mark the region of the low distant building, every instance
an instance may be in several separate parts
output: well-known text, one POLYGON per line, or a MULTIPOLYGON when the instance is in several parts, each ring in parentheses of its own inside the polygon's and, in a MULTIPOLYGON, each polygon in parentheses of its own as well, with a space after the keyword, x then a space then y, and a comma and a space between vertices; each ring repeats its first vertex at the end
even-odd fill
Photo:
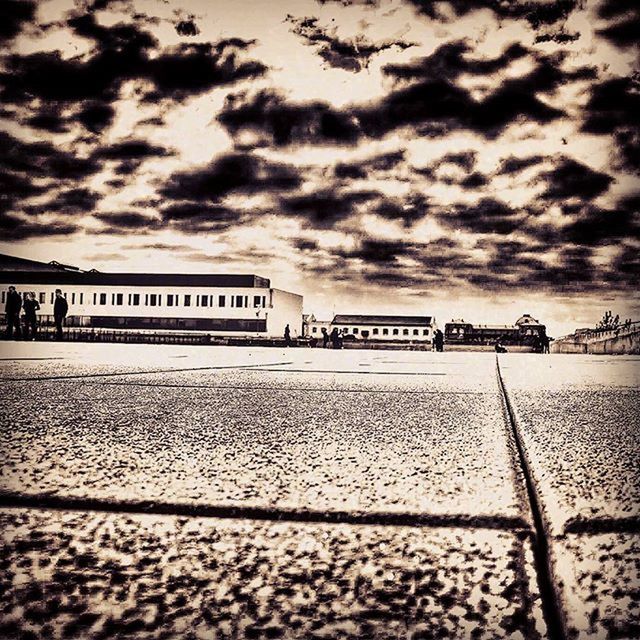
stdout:
POLYGON ((55 262, 43 263, 0 254, 1 311, 3 311, 8 286, 14 285, 19 293, 34 292, 40 304, 39 318, 43 321, 52 321, 55 290, 60 288, 69 305, 67 326, 145 330, 172 330, 205 332, 213 335, 283 337, 285 326, 289 324, 292 337, 301 335, 303 296, 271 287, 270 279, 250 274, 176 274, 146 273, 102 273, 94 270, 85 271, 55 262))
POLYGON ((305 314, 303 317, 303 335, 307 337, 322 339, 322 332, 323 327, 329 334, 331 330, 331 320, 319 320, 312 314, 305 314))
POLYGON ((351 336, 355 339, 362 340, 392 342, 412 342, 431 343, 433 334, 437 327, 434 317, 427 316, 375 315, 342 315, 335 315, 330 326, 330 332, 335 328, 344 336, 351 336))
POLYGON ((477 325, 461 320, 453 320, 445 324, 445 343, 450 344, 473 345, 493 345, 499 341, 504 345, 535 346, 546 334, 546 327, 529 314, 524 314, 512 325, 477 325))

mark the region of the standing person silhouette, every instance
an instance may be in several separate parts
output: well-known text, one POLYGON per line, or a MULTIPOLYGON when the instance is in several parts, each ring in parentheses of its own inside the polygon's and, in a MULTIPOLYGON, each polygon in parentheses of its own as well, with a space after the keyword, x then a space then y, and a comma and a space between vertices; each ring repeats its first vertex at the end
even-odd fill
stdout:
POLYGON ((25 293, 25 298, 23 303, 24 315, 24 338, 27 339, 35 340, 37 329, 37 312, 40 308, 40 303, 36 300, 35 293, 25 293))
POLYGON ((68 312, 68 304, 60 289, 56 289, 55 293, 54 312, 54 317, 56 329, 56 340, 63 340, 63 324, 68 312))
POLYGON ((18 338, 21 336, 20 320, 20 311, 22 307, 22 300, 21 296, 16 290, 15 286, 9 286, 6 300, 5 311, 7 324, 6 331, 6 336, 9 340, 13 337, 13 333, 15 328, 15 337, 18 338))
POLYGON ((288 323, 285 328, 284 333, 285 343, 286 347, 290 347, 291 345, 291 341, 290 328, 288 323))
POLYGON ((321 333, 322 331, 323 348, 327 349, 327 345, 330 339, 329 335, 326 328, 322 326, 321 333))

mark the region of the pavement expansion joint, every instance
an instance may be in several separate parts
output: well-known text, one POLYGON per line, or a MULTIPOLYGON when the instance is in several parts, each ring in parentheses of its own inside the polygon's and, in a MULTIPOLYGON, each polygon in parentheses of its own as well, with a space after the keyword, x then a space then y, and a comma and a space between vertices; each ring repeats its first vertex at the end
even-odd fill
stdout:
POLYGON ((167 515, 200 518, 240 519, 283 522, 392 526, 430 528, 455 528, 500 530, 520 534, 525 537, 532 537, 533 533, 525 520, 517 516, 450 514, 431 514, 404 512, 369 512, 275 508, 238 505, 216 505, 143 501, 115 501, 99 499, 67 497, 48 494, 33 495, 3 492, 0 495, 0 508, 17 508, 158 515, 167 515))
POLYGON ((524 476, 527 494, 535 530, 532 541, 532 547, 535 567, 542 604, 543 613, 546 623, 550 640, 564 640, 567 636, 559 602, 557 590, 552 575, 548 529, 545 525, 542 513, 542 508, 529 463, 524 448, 510 399, 503 380, 500 368, 500 358, 496 354, 496 364, 498 384, 504 400, 508 419, 512 431, 520 465, 524 476))
POLYGON ((570 518, 565 524, 563 530, 564 534, 584 534, 595 535, 615 533, 623 533, 636 534, 640 533, 640 517, 636 516, 619 518, 591 518, 587 519, 580 517, 570 518))

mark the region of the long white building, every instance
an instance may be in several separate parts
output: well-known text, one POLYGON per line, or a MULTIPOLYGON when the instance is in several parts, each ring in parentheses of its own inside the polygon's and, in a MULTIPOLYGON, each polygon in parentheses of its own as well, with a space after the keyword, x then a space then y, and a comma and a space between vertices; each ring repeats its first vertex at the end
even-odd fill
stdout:
POLYGON ((435 318, 430 316, 373 315, 351 315, 339 314, 334 316, 333 321, 317 321, 313 315, 309 317, 305 327, 306 334, 311 337, 322 338, 322 327, 330 333, 335 327, 342 336, 349 336, 356 340, 364 340, 372 342, 410 342, 431 343, 437 326, 435 318))
POLYGON ((48 264, 0 254, 1 303, 3 312, 8 287, 13 284, 19 293, 34 292, 40 305, 39 317, 46 321, 52 319, 55 290, 60 288, 69 305, 67 326, 76 326, 120 329, 197 331, 215 335, 282 337, 287 323, 294 338, 302 333, 302 296, 272 287, 269 279, 250 274, 192 274, 104 273, 96 271, 84 271, 54 262, 48 264))

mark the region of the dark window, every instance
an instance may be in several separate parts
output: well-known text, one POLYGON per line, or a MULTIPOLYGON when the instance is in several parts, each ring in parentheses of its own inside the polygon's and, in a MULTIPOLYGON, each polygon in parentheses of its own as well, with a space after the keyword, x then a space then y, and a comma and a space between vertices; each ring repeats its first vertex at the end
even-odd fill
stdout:
POLYGON ((184 306, 191 306, 191 295, 189 294, 185 294, 184 297, 184 306))
MULTIPOLYGON (((96 305, 97 301, 97 294, 95 293, 93 293, 93 305, 96 305)), ((52 303, 54 299, 54 295, 52 292, 51 297, 51 301, 52 303)))
POLYGON ((388 330, 387 328, 383 328, 383 332, 382 330, 383 335, 388 335, 388 330))
POLYGON ((106 305, 107 303, 107 294, 105 293, 100 293, 100 297, 99 304, 102 305, 106 305))
POLYGON ((123 305, 123 294, 121 293, 117 293, 116 296, 116 305, 120 305, 119 306, 123 305))
POLYGON ((196 306, 199 307, 200 305, 200 295, 196 295, 196 306))
POLYGON ((158 300, 157 301, 158 296, 155 294, 150 294, 149 298, 149 302, 150 306, 157 306, 158 300))
POLYGON ((403 335, 409 335, 409 331, 408 329, 404 329, 403 331, 403 335))
POLYGON ((218 306, 221 307, 225 307, 226 302, 225 297, 224 295, 219 295, 218 298, 218 306))
POLYGON ((133 298, 132 302, 133 306, 139 306, 140 304, 140 294, 135 293, 134 295, 133 293, 133 298))
MULTIPOLYGON (((2 291, 1 298, 1 303, 4 304, 6 300, 6 292, 4 291, 2 291)), ((42 297, 42 294, 41 295, 42 297)), ((42 303, 42 300, 41 301, 42 303)))
POLYGON ((208 305, 208 296, 204 295, 202 295, 201 298, 201 306, 203 307, 207 307, 208 305))
POLYGON ((313 333, 317 333, 317 327, 313 326, 315 327, 312 327, 311 332, 313 333))
POLYGON ((75 292, 73 293, 72 294, 72 304, 75 304, 75 294, 76 296, 75 292))
POLYGON ((238 307, 242 307, 243 305, 243 296, 239 295, 237 295, 236 298, 236 302, 235 306, 238 307))
POLYGON ((144 301, 145 306, 148 306, 149 297, 148 294, 145 294, 145 303, 144 301))
POLYGON ((174 302, 173 303, 174 297, 172 294, 167 294, 167 306, 173 306, 174 302))
POLYGON ((393 330, 393 335, 397 335, 399 334, 399 330, 396 328, 394 329, 393 330))
POLYGON ((353 330, 353 334, 358 334, 359 332, 359 330, 356 326, 353 330))
POLYGON ((379 331, 378 328, 373 328, 372 333, 374 335, 378 335, 379 331))
POLYGON ((429 331, 428 329, 424 329, 423 331, 423 335, 429 335, 429 331))
MULTIPOLYGON (((39 295, 39 302, 42 303, 40 304, 45 303, 46 297, 46 296, 45 292, 40 292, 39 295)), ((3 293, 3 303, 4 301, 4 291, 3 293)), ((81 294, 80 294, 81 296, 83 295, 81 294)))
POLYGON ((257 308, 262 306, 261 301, 262 303, 262 296, 254 296, 253 303, 254 308, 257 308))
POLYGON ((419 331, 418 329, 414 329, 413 331, 413 335, 417 336, 418 334, 419 336, 419 331))

